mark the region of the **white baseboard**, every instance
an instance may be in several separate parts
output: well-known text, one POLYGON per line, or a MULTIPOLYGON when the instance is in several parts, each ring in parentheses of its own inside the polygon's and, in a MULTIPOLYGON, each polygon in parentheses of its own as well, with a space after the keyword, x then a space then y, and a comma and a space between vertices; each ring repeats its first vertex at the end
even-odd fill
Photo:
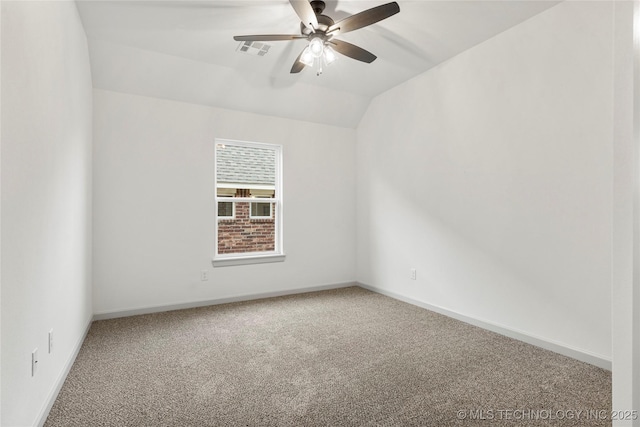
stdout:
POLYGON ((606 357, 560 343, 531 335, 521 331, 487 321, 471 317, 445 308, 433 305, 390 291, 361 283, 357 283, 358 286, 386 296, 424 308, 481 328, 548 350, 611 371, 612 367, 612 361, 606 357))
POLYGON ((157 306, 153 306, 143 307, 118 311, 95 313, 93 317, 93 321, 133 316, 138 315, 199 307, 251 300, 306 293, 348 287, 359 285, 355 282, 347 282, 343 283, 333 284, 315 286, 252 294, 247 294, 230 297, 189 302, 157 306))
POLYGON ((89 319, 84 332, 76 343, 72 352, 55 382, 46 400, 46 404, 43 406, 36 419, 35 425, 39 427, 43 426, 56 399, 73 365, 91 326, 93 320, 89 319))

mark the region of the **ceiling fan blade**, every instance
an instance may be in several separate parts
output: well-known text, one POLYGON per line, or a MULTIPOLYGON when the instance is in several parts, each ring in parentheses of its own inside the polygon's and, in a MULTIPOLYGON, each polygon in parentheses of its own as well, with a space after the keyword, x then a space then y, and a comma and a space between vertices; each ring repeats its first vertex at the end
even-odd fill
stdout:
POLYGON ((300 59, 304 50, 298 55, 291 69, 290 73, 293 74, 301 72, 304 68, 305 64, 300 61, 300 59))
POLYGON ((282 41, 298 39, 306 39, 306 36, 296 35, 288 35, 274 34, 272 35, 254 35, 236 36, 232 37, 237 41, 282 41))
POLYGON ((397 2, 392 2, 390 3, 372 8, 346 18, 329 27, 327 34, 337 35, 362 28, 380 21, 396 14, 401 10, 397 2))
POLYGON ((314 11, 311 5, 308 0, 288 0, 301 20, 302 23, 308 28, 314 31, 318 26, 318 22, 314 11))
POLYGON ((344 55, 362 62, 369 63, 373 62, 377 57, 370 52, 364 49, 357 46, 344 41, 333 39, 327 43, 333 45, 334 50, 344 55))

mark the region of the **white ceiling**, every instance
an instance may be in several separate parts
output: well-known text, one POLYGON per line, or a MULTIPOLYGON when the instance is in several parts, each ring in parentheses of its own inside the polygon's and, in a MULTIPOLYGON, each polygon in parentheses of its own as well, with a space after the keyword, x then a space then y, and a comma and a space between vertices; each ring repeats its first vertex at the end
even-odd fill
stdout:
MULTIPOLYGON (((337 37, 373 52, 379 58, 370 65, 342 56, 319 77, 309 68, 296 75, 288 71, 305 44, 304 40, 273 42, 268 54, 262 57, 237 52, 238 43, 232 39, 234 35, 259 34, 298 34, 300 30, 298 17, 287 0, 129 1, 103 1, 77 0, 78 6, 89 42, 94 87, 104 89, 348 127, 356 127, 371 98, 498 34, 558 3, 558 1, 536 0, 469 1, 449 0, 433 1, 399 0, 400 13, 371 26, 337 37)), ((363 0, 327 0, 324 13, 337 21, 347 16, 387 2, 363 0)))

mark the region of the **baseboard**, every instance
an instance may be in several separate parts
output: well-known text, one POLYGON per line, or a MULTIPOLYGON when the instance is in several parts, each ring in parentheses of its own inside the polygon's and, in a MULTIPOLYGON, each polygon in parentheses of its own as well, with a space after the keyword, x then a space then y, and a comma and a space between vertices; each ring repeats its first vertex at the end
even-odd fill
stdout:
POLYGON ((42 408, 36 419, 35 426, 42 427, 45 423, 51 409, 74 363, 85 339, 91 326, 92 320, 89 319, 84 332, 76 343, 74 348, 62 371, 60 373, 46 400, 46 404, 42 408))
POLYGON ((346 283, 329 284, 310 287, 290 289, 285 290, 251 294, 246 294, 230 297, 204 300, 174 304, 157 306, 151 306, 118 311, 95 313, 93 317, 93 321, 133 316, 138 315, 178 310, 192 308, 230 303, 268 298, 327 290, 355 286, 359 285, 355 282, 344 282, 346 283))
POLYGON ((612 361, 603 356, 539 337, 495 323, 475 318, 441 307, 426 303, 391 291, 360 283, 356 285, 363 288, 435 312, 490 331, 563 355, 610 371, 612 370, 612 361))

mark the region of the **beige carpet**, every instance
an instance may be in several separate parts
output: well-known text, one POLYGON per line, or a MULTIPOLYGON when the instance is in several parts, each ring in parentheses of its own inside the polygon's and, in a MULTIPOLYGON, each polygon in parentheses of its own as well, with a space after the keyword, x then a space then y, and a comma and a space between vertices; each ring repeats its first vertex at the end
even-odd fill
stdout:
POLYGON ((611 425, 606 416, 611 406, 611 372, 502 336, 357 287, 306 294, 94 322, 72 369, 50 413, 46 426, 365 426, 545 425, 582 426, 611 425))

